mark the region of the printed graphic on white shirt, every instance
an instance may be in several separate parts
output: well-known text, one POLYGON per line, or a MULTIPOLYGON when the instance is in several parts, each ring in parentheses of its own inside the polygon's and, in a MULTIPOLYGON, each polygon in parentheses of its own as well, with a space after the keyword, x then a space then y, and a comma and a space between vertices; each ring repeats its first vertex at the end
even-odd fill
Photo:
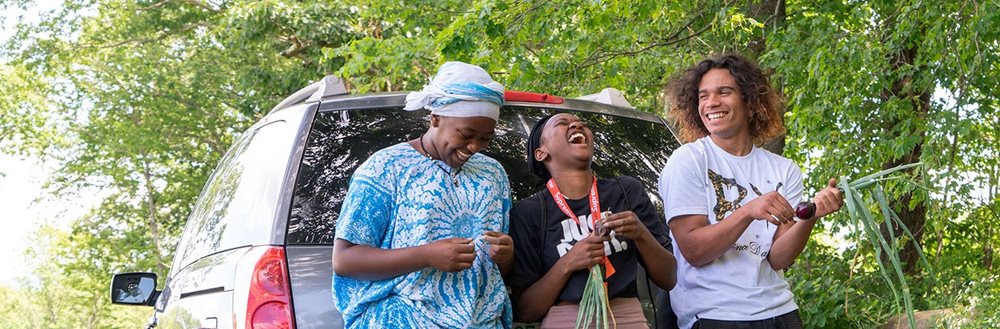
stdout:
MULTIPOLYGON (((714 189, 717 201, 713 208, 716 222, 723 220, 737 210, 744 204, 751 201, 746 199, 748 192, 747 188, 739 184, 735 178, 728 178, 721 175, 709 168, 707 173, 714 189)), ((762 258, 766 258, 768 254, 770 246, 770 241, 762 241, 760 235, 756 230, 746 230, 743 234, 732 247, 733 251, 751 254, 762 258)), ((765 230, 769 229, 767 221, 753 221, 750 226, 761 225, 765 226, 765 230)), ((749 184, 753 193, 758 197, 762 195, 759 189, 751 183, 747 183, 749 184)), ((773 190, 778 191, 783 184, 779 181, 773 190)))

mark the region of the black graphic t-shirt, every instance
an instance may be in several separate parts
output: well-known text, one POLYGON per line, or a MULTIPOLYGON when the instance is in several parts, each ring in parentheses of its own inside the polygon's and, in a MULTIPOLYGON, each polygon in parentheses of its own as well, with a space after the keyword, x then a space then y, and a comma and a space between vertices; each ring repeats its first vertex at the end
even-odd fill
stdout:
MULTIPOLYGON (((527 288, 542 277, 556 262, 559 258, 567 253, 576 242, 588 236, 592 230, 590 205, 587 197, 577 200, 566 199, 569 206, 580 221, 579 225, 560 210, 548 190, 543 190, 519 202, 512 208, 510 216, 510 235, 514 241, 515 257, 513 269, 508 283, 515 288, 527 288)), ((651 202, 640 182, 631 177, 623 176, 616 179, 598 179, 598 191, 601 210, 615 213, 629 210, 633 211, 661 245, 670 250, 670 239, 660 213, 651 202)), ((628 297, 637 297, 636 280, 637 266, 642 261, 634 242, 621 237, 605 242, 605 251, 616 271, 608 280, 609 298, 628 297)), ((588 270, 581 270, 572 274, 557 301, 579 302, 587 280, 588 270)))

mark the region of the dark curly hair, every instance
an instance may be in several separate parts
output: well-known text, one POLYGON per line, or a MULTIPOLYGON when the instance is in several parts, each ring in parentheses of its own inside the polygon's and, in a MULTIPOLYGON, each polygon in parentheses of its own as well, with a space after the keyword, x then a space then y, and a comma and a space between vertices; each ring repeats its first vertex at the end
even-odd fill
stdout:
POLYGON ((707 59, 686 70, 668 85, 668 99, 670 106, 668 113, 669 119, 680 128, 682 142, 690 142, 710 134, 700 116, 698 106, 699 100, 698 89, 702 78, 709 70, 720 68, 727 69, 734 78, 740 89, 743 102, 750 113, 749 124, 749 133, 754 144, 760 146, 765 142, 784 133, 785 129, 782 117, 782 112, 784 105, 782 95, 770 85, 769 74, 760 69, 756 63, 740 55, 728 54, 707 59))

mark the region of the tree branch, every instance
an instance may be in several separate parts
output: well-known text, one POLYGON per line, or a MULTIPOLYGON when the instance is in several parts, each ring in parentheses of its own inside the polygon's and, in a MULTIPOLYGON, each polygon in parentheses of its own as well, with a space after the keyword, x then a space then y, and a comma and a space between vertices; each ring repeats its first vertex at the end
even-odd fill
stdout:
POLYGON ((213 8, 209 5, 202 1, 194 0, 183 0, 184 2, 195 6, 215 13, 220 12, 220 10, 218 9, 213 8))
POLYGON ((510 30, 514 31, 519 31, 523 26, 527 16, 530 13, 537 10, 543 6, 549 3, 549 1, 539 1, 533 4, 533 5, 523 12, 519 13, 514 20, 514 21, 518 22, 516 26, 510 30))
POLYGON ((139 9, 143 11, 144 11, 160 7, 173 0, 164 0, 142 8, 139 9))
MULTIPOLYGON (((713 24, 707 24, 698 30, 681 37, 681 33, 686 30, 690 31, 693 24, 705 15, 703 10, 681 27, 677 29, 668 37, 636 50, 625 50, 609 51, 597 50, 589 56, 572 70, 564 72, 562 75, 567 75, 578 71, 582 69, 600 64, 608 60, 623 56, 633 56, 650 50, 655 48, 668 46, 689 40, 698 36, 710 29, 713 24)), ((639 44, 644 43, 640 41, 639 44)))
POLYGON ((141 45, 153 42, 161 41, 171 36, 172 36, 184 33, 198 27, 208 26, 206 22, 198 22, 184 25, 177 29, 170 31, 159 31, 159 35, 152 38, 146 38, 130 39, 107 45, 82 45, 83 48, 91 49, 95 48, 102 49, 114 48, 126 45, 141 45))
POLYGON ((287 37, 279 37, 279 39, 286 39, 282 41, 285 41, 291 42, 291 44, 288 49, 287 49, 281 53, 282 56, 288 58, 297 58, 301 60, 306 64, 310 66, 314 62, 302 53, 313 44, 309 41, 302 42, 296 35, 291 35, 287 37))

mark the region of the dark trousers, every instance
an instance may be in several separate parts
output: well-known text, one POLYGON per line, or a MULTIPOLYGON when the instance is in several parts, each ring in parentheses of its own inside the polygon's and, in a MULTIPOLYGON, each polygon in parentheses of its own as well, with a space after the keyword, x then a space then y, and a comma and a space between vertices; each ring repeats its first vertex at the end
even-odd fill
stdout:
POLYGON ((802 322, 798 310, 797 310, 772 318, 753 321, 728 321, 708 319, 700 319, 693 325, 692 329, 799 329, 803 328, 802 322))
POLYGON ((670 301, 669 292, 663 290, 651 283, 656 300, 655 304, 656 306, 656 329, 678 329, 678 318, 672 310, 670 301))

